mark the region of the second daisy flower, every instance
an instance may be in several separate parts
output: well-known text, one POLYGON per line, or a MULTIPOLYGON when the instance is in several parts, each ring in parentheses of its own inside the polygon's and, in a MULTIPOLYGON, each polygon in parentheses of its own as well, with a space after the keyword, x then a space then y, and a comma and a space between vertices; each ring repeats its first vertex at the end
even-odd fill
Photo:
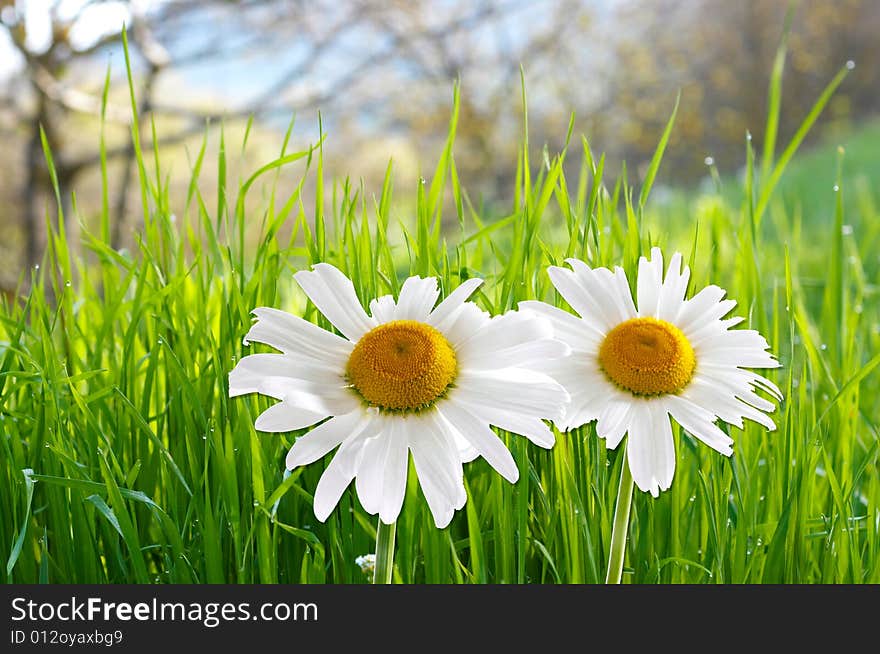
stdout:
POLYGON ((719 419, 743 429, 744 417, 773 430, 776 424, 764 413, 775 409, 775 404, 756 393, 759 389, 781 401, 781 392, 771 381, 745 368, 774 368, 780 365, 767 351, 769 343, 755 330, 730 329, 743 321, 742 317, 724 318, 736 305, 719 286, 709 285, 689 299, 685 299, 690 273, 677 252, 672 258, 664 278, 662 253, 653 247, 650 260, 641 257, 638 270, 636 308, 624 269, 591 268, 578 259, 565 260, 572 268, 549 267, 552 284, 580 317, 538 301, 521 302, 520 307, 553 320, 557 337, 571 346, 572 355, 557 362, 549 362, 545 369, 565 387, 572 400, 560 429, 572 429, 595 420, 598 436, 605 439, 608 450, 616 448, 628 433, 628 463, 636 486, 656 497, 672 483, 676 458, 669 416, 695 437, 725 456, 731 456, 733 440, 714 423, 719 419))

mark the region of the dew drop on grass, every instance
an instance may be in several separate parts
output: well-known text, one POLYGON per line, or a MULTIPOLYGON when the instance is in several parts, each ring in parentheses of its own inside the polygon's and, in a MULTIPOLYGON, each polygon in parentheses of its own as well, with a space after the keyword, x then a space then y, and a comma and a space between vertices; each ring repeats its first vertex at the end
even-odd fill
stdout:
POLYGON ((714 158, 711 156, 706 156, 704 159, 704 164, 707 166, 712 166, 714 163, 714 158))
POLYGON ((40 269, 40 265, 39 264, 35 264, 34 268, 35 270, 39 270, 40 269))
POLYGON ((695 502, 696 497, 697 496, 693 495, 689 498, 689 502, 695 502))
POLYGON ((853 229, 852 225, 846 224, 845 223, 842 227, 842 233, 845 235, 849 235, 853 234, 853 229))
POLYGON ((65 283, 65 287, 71 287, 71 281, 66 281, 65 283))
POLYGON ((857 314, 861 314, 863 311, 863 307, 861 304, 856 304, 858 305, 855 305, 853 311, 857 314))
POLYGON ((854 69, 856 64, 853 60, 848 60, 846 63, 846 67, 849 71, 854 69))
POLYGON ((833 190, 835 193, 839 191, 839 185, 835 184, 833 187, 833 190))
POLYGON ((820 346, 820 349, 824 351, 825 350, 827 349, 827 345, 824 343, 823 342, 820 346))

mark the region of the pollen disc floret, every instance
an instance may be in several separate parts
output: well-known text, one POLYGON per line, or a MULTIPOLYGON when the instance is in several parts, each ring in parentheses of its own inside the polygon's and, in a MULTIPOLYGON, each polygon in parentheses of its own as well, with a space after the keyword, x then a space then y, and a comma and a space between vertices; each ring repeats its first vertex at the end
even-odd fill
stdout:
POLYGON ((439 331, 427 324, 411 320, 395 320, 378 326, 367 333, 355 344, 347 364, 347 377, 351 384, 369 404, 383 409, 413 411, 428 407, 444 394, 456 376, 456 355, 451 345, 439 331))
POLYGON ((647 396, 676 393, 684 388, 692 378, 696 363, 694 351, 689 341, 679 328, 666 321, 650 317, 641 317, 628 320, 617 325, 605 337, 599 349, 599 362, 606 375, 618 386, 636 395, 647 396))

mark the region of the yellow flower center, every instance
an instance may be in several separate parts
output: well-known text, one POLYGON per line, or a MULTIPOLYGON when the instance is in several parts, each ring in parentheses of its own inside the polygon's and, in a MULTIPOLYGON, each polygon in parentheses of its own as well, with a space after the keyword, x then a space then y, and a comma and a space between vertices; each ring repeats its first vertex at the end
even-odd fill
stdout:
POLYGON ((441 333, 427 324, 410 320, 397 320, 380 325, 367 333, 356 343, 347 364, 347 378, 352 385, 369 404, 383 409, 416 411, 430 406, 445 392, 456 376, 456 357, 453 348, 441 333))
POLYGON ((685 387, 692 378, 696 363, 694 350, 684 334, 675 326, 665 321, 648 317, 631 319, 619 324, 607 334, 599 349, 599 362, 606 375, 618 386, 640 396, 650 396, 676 393, 685 387))

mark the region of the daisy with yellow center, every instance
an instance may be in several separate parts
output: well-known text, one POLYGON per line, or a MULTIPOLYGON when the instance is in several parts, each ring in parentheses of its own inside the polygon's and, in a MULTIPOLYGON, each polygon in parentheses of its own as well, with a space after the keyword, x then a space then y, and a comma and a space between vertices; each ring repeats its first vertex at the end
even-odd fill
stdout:
POLYGON ((397 519, 404 499, 410 453, 424 495, 438 529, 445 527, 466 501, 462 464, 480 455, 508 481, 516 481, 519 473, 511 453, 489 425, 523 435, 544 448, 553 446, 554 435, 543 419, 562 419, 569 396, 558 382, 534 369, 541 363, 568 355, 569 347, 553 337, 552 322, 529 312, 511 312, 492 318, 467 299, 483 281, 468 279, 435 306, 439 296, 436 278, 410 277, 402 286, 396 302, 390 294, 371 301, 369 316, 361 306, 351 281, 335 267, 322 263, 294 277, 313 303, 340 332, 339 336, 289 313, 269 308, 254 309, 257 320, 244 339, 271 345, 282 353, 245 356, 229 375, 230 396, 256 392, 281 400, 256 418, 256 430, 282 432, 316 426, 295 441, 286 458, 287 469, 311 463, 336 450, 313 495, 316 518, 325 521, 353 479, 362 507, 390 526, 397 519))
POLYGON ((758 394, 759 390, 781 401, 781 392, 772 382, 745 368, 776 368, 779 364, 767 351, 768 343, 756 330, 731 329, 744 319, 724 318, 737 303, 723 299, 725 291, 716 286, 708 286, 689 299, 685 299, 690 273, 680 254, 674 254, 664 277, 662 256, 658 248, 653 248, 650 261, 643 256, 639 261, 636 307, 623 269, 591 268, 577 259, 566 260, 572 268, 550 267, 548 272, 556 289, 580 317, 540 302, 522 302, 519 306, 553 321, 556 337, 571 346, 571 356, 543 368, 565 387, 572 399, 559 428, 572 429, 595 420, 597 432, 610 450, 616 448, 628 433, 627 460, 635 485, 656 497, 672 483, 676 461, 670 417, 691 434, 723 455, 731 456, 733 440, 716 425, 718 419, 742 428, 744 417, 773 430, 775 425, 765 412, 776 410, 773 403, 758 394))

